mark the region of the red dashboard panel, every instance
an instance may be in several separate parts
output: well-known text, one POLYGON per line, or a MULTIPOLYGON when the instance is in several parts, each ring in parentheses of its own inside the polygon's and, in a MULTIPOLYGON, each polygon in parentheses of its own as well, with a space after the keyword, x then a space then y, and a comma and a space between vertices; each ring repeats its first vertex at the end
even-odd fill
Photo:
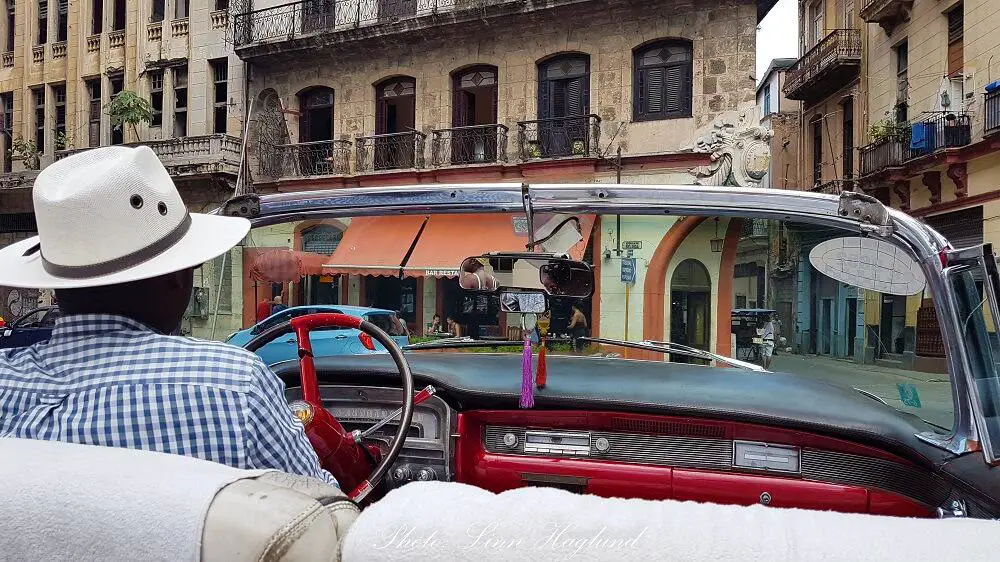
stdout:
POLYGON ((820 449, 882 459, 909 466, 908 462, 885 452, 837 439, 800 432, 747 424, 621 413, 538 411, 473 411, 460 414, 458 421, 459 438, 455 448, 456 480, 496 492, 532 485, 550 485, 606 497, 686 500, 745 505, 764 503, 774 506, 905 516, 929 516, 932 510, 916 501, 887 491, 788 476, 620 462, 590 458, 563 458, 540 455, 506 454, 487 451, 483 438, 486 425, 504 425, 528 428, 678 435, 694 435, 701 438, 750 440, 820 449))

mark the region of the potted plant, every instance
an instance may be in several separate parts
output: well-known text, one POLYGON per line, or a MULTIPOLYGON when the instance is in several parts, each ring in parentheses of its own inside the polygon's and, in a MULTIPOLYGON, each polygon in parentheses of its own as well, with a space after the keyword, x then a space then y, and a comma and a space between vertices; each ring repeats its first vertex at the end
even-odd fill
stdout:
POLYGON ((55 142, 55 146, 56 150, 69 150, 74 148, 74 142, 72 137, 65 132, 59 132, 56 137, 55 142))
POLYGON ((529 158, 542 158, 542 149, 541 142, 537 140, 532 140, 527 142, 527 154, 529 158))
POLYGON ((34 141, 30 140, 25 140, 20 134, 12 140, 9 152, 12 162, 19 161, 24 170, 39 170, 40 166, 40 152, 34 141))
POLYGON ((129 90, 124 90, 113 97, 106 110, 111 119, 113 127, 118 131, 124 125, 130 126, 137 140, 141 140, 137 128, 140 123, 150 123, 152 119, 152 107, 150 101, 129 90))

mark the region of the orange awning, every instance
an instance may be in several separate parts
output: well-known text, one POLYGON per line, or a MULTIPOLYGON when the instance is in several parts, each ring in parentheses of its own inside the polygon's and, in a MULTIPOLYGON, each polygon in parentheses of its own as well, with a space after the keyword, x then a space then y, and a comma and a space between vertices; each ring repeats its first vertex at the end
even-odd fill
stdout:
POLYGON ((325 260, 322 269, 323 274, 345 274, 387 276, 398 276, 400 267, 413 244, 426 218, 422 216, 382 216, 378 217, 361 217, 353 218, 345 231, 342 239, 334 253, 325 260))
POLYGON ((250 266, 250 276, 252 280, 260 282, 283 283, 296 281, 304 276, 321 274, 322 264, 329 258, 324 255, 288 249, 277 248, 268 250, 256 256, 250 266))
MULTIPOLYGON (((454 215, 431 215, 404 269, 404 276, 411 277, 431 276, 436 277, 457 277, 460 264, 465 258, 491 252, 525 252, 528 240, 523 215, 507 214, 454 214, 454 215)), ((575 259, 581 259, 588 244, 595 216, 579 216, 583 239, 570 250, 570 255, 575 259)))

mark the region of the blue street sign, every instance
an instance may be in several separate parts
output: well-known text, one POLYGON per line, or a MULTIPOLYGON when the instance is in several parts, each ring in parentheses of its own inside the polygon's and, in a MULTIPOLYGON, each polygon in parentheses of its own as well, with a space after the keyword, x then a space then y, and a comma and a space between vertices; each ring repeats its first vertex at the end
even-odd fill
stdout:
POLYGON ((621 261, 621 282, 629 284, 634 284, 636 279, 636 258, 623 258, 621 261))

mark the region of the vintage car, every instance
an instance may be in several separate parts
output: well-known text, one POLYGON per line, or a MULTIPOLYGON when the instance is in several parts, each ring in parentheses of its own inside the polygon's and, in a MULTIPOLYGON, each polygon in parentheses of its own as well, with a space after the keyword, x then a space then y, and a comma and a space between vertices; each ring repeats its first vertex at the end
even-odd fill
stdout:
POLYGON ((49 339, 56 321, 60 315, 58 306, 45 306, 29 311, 10 323, 0 322, 0 348, 24 347, 42 341, 49 339))
MULTIPOLYGON (((0 443, 4 503, 38 524, 13 535, 22 547, 50 557, 78 541, 93 558, 112 559, 129 552, 144 559, 270 560, 624 560, 995 560, 1000 548, 1000 373, 997 263, 989 244, 957 249, 924 223, 861 193, 828 194, 711 186, 490 184, 358 188, 235 197, 217 212, 250 218, 255 239, 267 239, 268 229, 331 219, 347 227, 322 276, 339 276, 350 304, 394 293, 417 326, 435 313, 469 326, 499 325, 509 341, 455 338, 413 343, 402 350, 386 331, 355 316, 327 313, 299 316, 260 332, 244 346, 253 351, 292 333, 298 341, 298 357, 272 366, 323 465, 336 476, 344 492, 299 477, 207 467, 203 461, 51 443, 0 443), (792 350, 775 357, 771 372, 733 357, 732 311, 741 295, 777 311, 792 350), (329 328, 359 329, 384 346, 389 353, 322 357, 311 349, 309 333, 329 328), (571 311, 548 333, 575 333, 584 348, 530 346, 538 315, 555 309, 571 311), (494 286, 459 287, 461 265, 470 257, 491 265, 494 286), (788 239, 751 240, 742 221, 775 221, 788 239), (779 274, 746 280, 737 264, 775 260, 779 274), (903 354, 882 342, 882 333, 903 339, 903 354), (79 520, 52 515, 63 509, 88 515, 79 520), (365 237, 373 225, 393 236, 365 237), (642 240, 627 254, 621 240, 642 240), (60 481, 52 491, 43 488, 46 478, 60 481)), ((0 537, 16 523, 0 522, 0 537)))

